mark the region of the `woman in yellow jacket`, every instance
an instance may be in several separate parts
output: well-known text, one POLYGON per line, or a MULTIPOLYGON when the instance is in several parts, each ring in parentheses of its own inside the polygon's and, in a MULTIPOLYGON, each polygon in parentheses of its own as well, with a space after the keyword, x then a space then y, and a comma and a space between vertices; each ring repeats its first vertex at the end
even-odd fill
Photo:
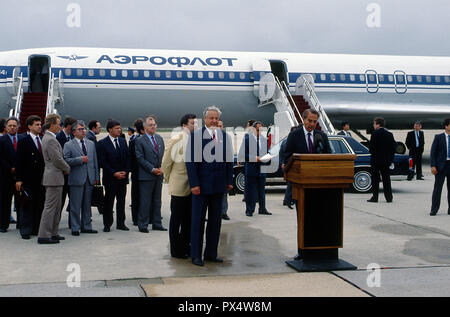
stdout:
POLYGON ((167 145, 162 161, 162 170, 164 174, 165 182, 169 184, 169 192, 171 196, 171 215, 169 227, 169 235, 171 256, 177 258, 188 258, 190 255, 190 239, 192 200, 192 196, 185 163, 185 156, 186 148, 190 135, 197 127, 197 122, 195 114, 187 114, 182 117, 180 124, 183 131, 171 138, 167 145))

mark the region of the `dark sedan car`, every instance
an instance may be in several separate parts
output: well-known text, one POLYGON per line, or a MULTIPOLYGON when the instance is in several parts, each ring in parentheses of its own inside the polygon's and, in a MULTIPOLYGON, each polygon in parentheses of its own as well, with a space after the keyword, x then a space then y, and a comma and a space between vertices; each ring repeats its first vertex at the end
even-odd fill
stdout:
MULTIPOLYGON (((357 154, 354 165, 354 181, 351 187, 351 190, 358 193, 366 193, 371 191, 372 185, 372 178, 370 162, 370 154, 369 149, 351 137, 337 135, 328 136, 333 154, 357 154)), ((408 155, 395 154, 394 161, 390 168, 391 175, 404 175, 406 176, 412 173, 410 167, 410 159, 408 155)), ((243 166, 236 164, 234 168, 234 187, 236 193, 243 193, 245 185, 244 171, 243 166)), ((280 167, 275 173, 267 174, 267 185, 281 185, 285 184, 283 177, 283 173, 280 162, 280 167)), ((281 143, 281 142, 269 149, 272 155, 278 155, 281 143)))

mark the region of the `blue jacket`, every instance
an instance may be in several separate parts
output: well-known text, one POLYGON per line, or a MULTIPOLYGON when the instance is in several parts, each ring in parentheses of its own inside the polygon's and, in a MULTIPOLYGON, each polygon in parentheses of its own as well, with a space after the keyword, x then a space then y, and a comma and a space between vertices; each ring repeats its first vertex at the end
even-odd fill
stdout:
POLYGON ((103 168, 103 176, 102 181, 104 185, 110 185, 113 181, 118 180, 112 175, 115 173, 121 171, 125 171, 127 175, 125 179, 120 181, 128 182, 128 175, 130 168, 129 152, 128 147, 125 140, 120 137, 118 138, 119 142, 120 152, 116 150, 113 144, 108 136, 103 139, 99 141, 97 147, 98 155, 98 159, 100 167, 103 168))
POLYGON ((227 186, 233 184, 233 149, 230 137, 224 132, 218 129, 217 138, 217 143, 214 147, 214 142, 205 128, 194 131, 190 136, 187 147, 186 156, 186 165, 190 187, 195 187, 200 186, 201 194, 214 194, 227 192, 227 186))
POLYGON ((443 133, 435 135, 432 145, 430 153, 430 163, 431 167, 436 167, 438 171, 438 173, 442 172, 444 170, 447 158, 447 154, 446 133, 443 133))
POLYGON ((247 133, 241 146, 240 152, 240 156, 243 155, 245 163, 245 175, 248 176, 255 177, 266 176, 266 174, 261 172, 261 167, 262 163, 256 161, 256 156, 263 157, 267 152, 267 138, 261 135, 260 140, 261 147, 257 146, 256 142, 256 138, 247 133))

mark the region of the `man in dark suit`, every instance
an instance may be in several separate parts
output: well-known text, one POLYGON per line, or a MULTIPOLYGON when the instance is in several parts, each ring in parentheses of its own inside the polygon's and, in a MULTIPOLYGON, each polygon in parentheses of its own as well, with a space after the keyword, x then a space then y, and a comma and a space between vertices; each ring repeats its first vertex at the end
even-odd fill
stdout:
POLYGON ((17 151, 16 184, 16 189, 18 193, 22 189, 28 194, 29 200, 21 207, 20 228, 20 232, 23 239, 30 239, 30 235, 37 235, 38 233, 45 200, 45 188, 42 184, 42 180, 45 166, 42 150, 41 127, 42 122, 39 116, 32 115, 27 118, 26 123, 29 131, 26 136, 19 141, 17 151))
POLYGON ((378 117, 374 119, 373 125, 374 129, 371 135, 369 148, 371 155, 371 165, 373 178, 372 181, 373 196, 367 202, 378 202, 380 174, 383 182, 383 189, 385 198, 388 203, 391 203, 393 199, 390 176, 390 166, 393 162, 396 148, 396 143, 394 139, 393 134, 385 129, 385 119, 378 117))
POLYGON ((341 131, 336 134, 340 135, 353 137, 352 136, 350 132, 349 133, 350 127, 349 122, 342 122, 341 127, 341 131))
POLYGON ((101 130, 101 124, 99 121, 95 120, 91 120, 88 125, 88 128, 89 130, 86 135, 86 138, 94 142, 94 143, 97 147, 97 135, 100 134, 101 130))
POLYGON ((267 153, 267 139, 261 135, 262 123, 258 121, 255 121, 250 132, 245 135, 239 154, 244 156, 245 166, 245 174, 246 184, 245 188, 246 194, 246 216, 252 217, 255 210, 257 200, 259 204, 259 214, 266 215, 271 215, 271 213, 266 210, 265 203, 265 191, 266 175, 262 169, 263 162, 259 159, 267 153))
MULTIPOLYGON (((12 117, 7 119, 5 128, 6 132, 0 139, 0 160, 2 172, 2 177, 0 181, 2 184, 2 191, 0 195, 2 195, 2 203, 0 211, 0 232, 6 232, 9 227, 11 211, 12 198, 14 194, 15 186, 17 152, 18 142, 25 136, 17 134, 19 123, 17 118, 12 117)), ((20 219, 20 210, 17 217, 20 219)))
POLYGON ((110 232, 110 228, 113 223, 113 210, 114 200, 117 200, 116 206, 117 218, 117 229, 126 231, 130 230, 125 225, 125 202, 128 179, 128 174, 130 169, 129 160, 129 151, 125 139, 120 137, 122 132, 120 122, 115 120, 109 120, 106 127, 109 135, 98 142, 97 148, 99 159, 99 164, 103 170, 103 184, 105 188, 105 207, 103 215, 104 228, 104 232, 110 232))
MULTIPOLYGON (((409 154, 413 161, 413 168, 416 172, 416 176, 417 180, 423 180, 422 167, 422 155, 424 151, 424 147, 425 141, 424 136, 424 132, 421 130, 422 126, 420 121, 416 121, 414 124, 414 130, 407 133, 407 137, 405 143, 409 150, 409 154)), ((413 174, 408 175, 408 180, 412 180, 413 174)))
MULTIPOLYGON (((286 180, 286 188, 285 195, 283 201, 283 206, 287 206, 289 209, 293 209, 294 201, 292 198, 292 186, 290 182, 286 180)), ((287 136, 281 143, 279 153, 279 162, 280 160, 282 170, 284 171, 286 165, 285 164, 286 148, 287 140, 287 136)), ((297 127, 292 127, 290 131, 290 132, 294 131, 297 127)))
POLYGON ((435 176, 435 180, 432 198, 432 204, 430 216, 435 216, 439 210, 443 184, 447 177, 448 205, 448 213, 450 216, 450 118, 445 119, 443 124, 446 132, 435 135, 434 141, 433 141, 430 153, 430 157, 431 173, 435 176))
POLYGON ((163 177, 163 173, 161 167, 162 159, 165 147, 163 139, 156 131, 157 125, 155 116, 151 115, 145 118, 144 122, 145 134, 135 141, 135 148, 136 160, 138 164, 139 194, 139 204, 138 223, 139 231, 143 233, 148 233, 148 227, 151 218, 152 226, 152 230, 167 231, 162 225, 161 218, 161 200, 163 177))
POLYGON ((206 230, 206 245, 203 258, 207 261, 218 262, 224 262, 218 255, 217 249, 220 237, 222 202, 225 193, 233 188, 232 184, 233 164, 233 149, 230 137, 223 131, 218 128, 218 122, 220 118, 221 112, 218 108, 214 106, 207 107, 202 115, 206 126, 193 132, 190 137, 188 142, 186 154, 186 166, 192 194, 191 251, 192 262, 194 265, 203 266, 202 253, 206 211, 208 209, 208 222, 206 230))
MULTIPOLYGON (((320 114, 315 109, 308 109, 304 111, 302 116, 304 124, 289 133, 286 143, 285 155, 283 164, 287 165, 292 155, 295 154, 331 153, 331 149, 327 135, 323 132, 316 129, 316 128, 320 114)), ((294 259, 297 260, 301 260, 303 256, 300 249, 294 259)), ((297 201, 296 203, 297 208, 298 210, 297 201)))
POLYGON ((129 140, 130 162, 131 184, 131 207, 132 221, 134 226, 138 226, 139 201, 139 182, 138 173, 139 167, 136 159, 136 155, 135 148, 136 140, 142 136, 145 132, 142 119, 138 118, 134 123, 134 126, 137 132, 134 138, 129 140))

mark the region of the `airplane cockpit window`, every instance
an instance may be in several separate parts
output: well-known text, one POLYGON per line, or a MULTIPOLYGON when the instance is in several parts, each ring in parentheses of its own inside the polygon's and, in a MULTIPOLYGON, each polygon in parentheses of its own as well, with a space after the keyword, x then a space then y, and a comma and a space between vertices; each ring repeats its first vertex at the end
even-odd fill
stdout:
POLYGON ((66 77, 70 77, 72 73, 71 69, 65 69, 65 75, 66 77))
POLYGON ((99 74, 101 77, 105 77, 106 75, 106 70, 102 69, 100 69, 99 72, 99 74))

